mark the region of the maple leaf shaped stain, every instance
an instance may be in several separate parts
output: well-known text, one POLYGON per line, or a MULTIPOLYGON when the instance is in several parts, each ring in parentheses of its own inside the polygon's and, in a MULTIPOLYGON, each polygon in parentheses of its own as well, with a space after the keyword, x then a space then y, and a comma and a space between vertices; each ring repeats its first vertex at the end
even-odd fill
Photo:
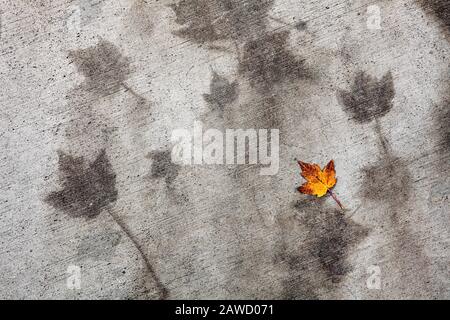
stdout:
POLYGON ((151 169, 151 178, 157 179, 164 178, 167 186, 172 188, 173 183, 177 177, 180 169, 180 165, 178 165, 172 162, 171 154, 171 150, 166 150, 162 151, 153 151, 147 154, 146 159, 152 159, 153 161, 151 169))
POLYGON ((247 77, 253 87, 259 87, 266 90, 275 84, 280 83, 286 80, 307 79, 311 77, 311 73, 305 64, 305 60, 294 55, 288 48, 289 31, 280 31, 263 35, 256 40, 248 41, 244 46, 243 58, 239 66, 239 73, 247 77))
POLYGON ((315 164, 306 163, 301 161, 297 161, 302 171, 300 175, 308 181, 298 188, 298 191, 301 193, 316 196, 320 198, 327 194, 331 195, 338 205, 343 209, 342 205, 335 195, 331 190, 335 185, 337 181, 335 169, 333 160, 331 160, 322 170, 319 165, 315 164))
POLYGON ((88 219, 95 218, 104 210, 114 221, 121 229, 139 252, 144 262, 148 273, 154 280, 161 300, 167 298, 169 293, 154 270, 150 260, 146 254, 146 249, 138 241, 129 228, 120 217, 108 206, 116 201, 118 197, 118 192, 116 188, 116 175, 108 158, 105 149, 102 149, 96 158, 92 163, 87 164, 83 157, 74 157, 58 150, 59 161, 58 160, 62 189, 51 193, 44 200, 56 209, 64 212, 73 217, 84 217, 88 219))
POLYGON ((174 4, 170 4, 169 7, 175 12, 176 16, 175 22, 180 25, 184 25, 185 27, 173 33, 176 35, 183 38, 187 38, 196 43, 212 42, 223 38, 223 36, 219 35, 214 26, 213 22, 215 18, 207 1, 203 0, 199 0, 195 1, 191 0, 183 0, 174 4))
POLYGON ((102 96, 106 96, 120 90, 120 88, 126 86, 125 82, 131 73, 130 62, 128 58, 122 55, 118 48, 111 42, 101 39, 96 45, 83 49, 73 50, 69 51, 69 57, 74 63, 77 69, 85 78, 83 85, 87 90, 91 90, 102 96))
POLYGON ((203 94, 203 98, 208 104, 212 110, 218 110, 223 112, 226 105, 230 104, 236 100, 238 96, 238 84, 236 80, 231 83, 224 77, 219 75, 215 70, 210 84, 210 94, 203 94))
POLYGON ((174 11, 176 18, 175 22, 183 27, 173 33, 180 37, 188 39, 196 43, 202 44, 206 43, 211 44, 216 41, 221 40, 236 40, 240 42, 250 37, 251 34, 264 31, 266 27, 266 19, 267 13, 274 3, 274 0, 182 0, 168 6, 174 11))
POLYGON ((96 159, 89 165, 86 164, 83 157, 73 157, 61 151, 58 152, 59 158, 59 169, 62 181, 62 190, 51 193, 45 200, 54 207, 72 216, 77 217, 83 216, 87 218, 93 218, 100 214, 103 208, 117 200, 118 194, 116 187, 116 176, 108 159, 105 150, 101 150, 96 159))
POLYGON ((345 91, 340 91, 340 98, 344 107, 344 111, 354 120, 359 123, 367 123, 380 118, 387 114, 391 109, 393 105, 392 101, 395 95, 395 89, 391 72, 387 73, 379 80, 363 72, 359 72, 355 77, 351 92, 345 91))

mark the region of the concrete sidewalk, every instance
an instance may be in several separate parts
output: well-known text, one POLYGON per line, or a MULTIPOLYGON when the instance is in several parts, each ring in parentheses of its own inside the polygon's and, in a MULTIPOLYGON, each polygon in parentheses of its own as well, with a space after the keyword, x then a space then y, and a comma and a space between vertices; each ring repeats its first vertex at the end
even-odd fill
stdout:
POLYGON ((450 218, 449 214, 450 168, 449 21, 450 1, 296 0, 52 0, 0 0, 0 275, 0 299, 373 299, 450 299, 450 218), (279 172, 275 175, 260 175, 261 165, 182 165, 171 160, 173 131, 192 128, 200 120, 204 129, 279 129, 279 172), (295 189, 304 182, 295 159, 325 165, 334 158, 338 181, 334 191, 347 209, 341 210, 331 197, 317 198, 301 194, 295 189))

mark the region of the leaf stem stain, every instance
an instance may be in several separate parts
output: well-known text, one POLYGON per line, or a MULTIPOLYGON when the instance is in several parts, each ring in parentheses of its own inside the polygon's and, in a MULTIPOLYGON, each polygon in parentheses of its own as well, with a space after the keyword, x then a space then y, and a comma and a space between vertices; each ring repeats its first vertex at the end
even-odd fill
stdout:
POLYGON ((108 210, 109 214, 115 222, 127 236, 133 244, 138 251, 142 258, 145 264, 148 273, 155 283, 158 293, 159 299, 164 300, 168 298, 170 293, 168 289, 164 285, 155 270, 152 264, 145 251, 145 249, 139 242, 132 232, 128 227, 123 221, 120 216, 116 214, 113 210, 108 210))

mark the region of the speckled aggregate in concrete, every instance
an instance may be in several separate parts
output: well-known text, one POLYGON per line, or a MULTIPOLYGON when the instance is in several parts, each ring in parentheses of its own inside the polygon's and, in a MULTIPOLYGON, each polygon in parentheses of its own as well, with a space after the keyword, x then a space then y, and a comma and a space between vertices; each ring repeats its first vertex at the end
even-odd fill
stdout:
POLYGON ((405 0, 379 1, 311 0, 122 0, 118 1, 82 0, 0 0, 0 298, 7 299, 335 299, 450 299, 449 202, 450 101, 449 88, 449 1, 405 0), (260 165, 182 165, 171 162, 172 130, 191 127, 199 120, 205 129, 280 129, 280 171, 274 176, 259 175, 260 165), (346 208, 343 212, 329 196, 319 199, 297 193, 296 188, 303 182, 295 159, 324 165, 334 158, 338 180, 334 190, 346 208))

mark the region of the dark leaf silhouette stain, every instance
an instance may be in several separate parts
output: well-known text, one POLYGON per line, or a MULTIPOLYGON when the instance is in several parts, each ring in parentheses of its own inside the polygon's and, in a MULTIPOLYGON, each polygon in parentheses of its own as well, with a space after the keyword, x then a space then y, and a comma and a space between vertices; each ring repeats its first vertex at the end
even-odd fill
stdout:
POLYGON ((85 78, 85 85, 88 90, 93 90, 104 95, 107 95, 118 91, 131 72, 129 59, 123 56, 115 45, 108 41, 101 39, 96 45, 85 49, 74 50, 69 52, 69 58, 74 62, 77 69, 85 78))
POLYGON ((187 26, 173 33, 176 35, 183 38, 187 38, 196 43, 212 42, 223 38, 217 32, 213 24, 214 19, 209 6, 208 1, 204 1, 200 0, 196 1, 187 0, 183 0, 175 4, 171 4, 170 6, 177 16, 175 22, 181 25, 187 25, 187 26))
POLYGON ((118 192, 116 188, 116 175, 108 158, 105 149, 102 149, 96 159, 88 165, 83 157, 74 157, 61 151, 58 152, 59 157, 58 161, 62 190, 50 193, 45 200, 56 209, 66 213, 70 216, 75 217, 83 217, 87 219, 91 219, 97 216, 103 211, 107 212, 130 240, 139 252, 143 259, 148 273, 155 282, 161 299, 165 299, 168 295, 168 291, 162 283, 155 271, 143 248, 128 227, 117 214, 113 212, 111 205, 116 202, 118 196, 118 192))
POLYGON ((174 185, 175 180, 178 176, 181 166, 173 162, 171 158, 171 150, 166 150, 162 151, 153 151, 147 154, 146 158, 152 160, 152 164, 149 176, 152 179, 164 179, 167 194, 173 202, 174 201, 177 205, 187 205, 188 201, 188 196, 183 192, 178 191, 175 184, 174 185))
POLYGON ((170 6, 176 15, 175 22, 184 27, 175 32, 176 35, 200 44, 209 43, 219 40, 235 40, 242 41, 248 38, 250 34, 260 31, 265 30, 265 19, 268 11, 274 3, 274 0, 182 0, 170 6))
POLYGON ((368 235, 369 229, 358 224, 342 212, 326 203, 326 199, 321 198, 316 201, 299 200, 293 204, 294 215, 279 219, 283 240, 275 257, 275 263, 282 263, 286 266, 289 277, 283 281, 284 292, 282 299, 317 299, 320 295, 319 290, 326 286, 339 284, 352 269, 348 259, 351 253, 368 235), (306 240, 299 243, 294 242, 300 232, 304 234, 306 240), (291 245, 286 241, 291 238, 291 245))
POLYGON ((356 223, 348 217, 340 210, 327 207, 323 204, 326 199, 319 199, 322 201, 312 202, 304 202, 300 201, 295 204, 296 209, 304 214, 301 220, 308 229, 307 238, 311 241, 308 245, 310 252, 313 256, 318 258, 321 265, 333 282, 340 282, 345 275, 349 273, 352 269, 347 260, 352 248, 361 242, 368 234, 368 230, 364 227, 356 223))
POLYGON ((164 179, 168 187, 171 187, 174 181, 177 177, 180 169, 180 165, 173 163, 171 157, 171 150, 166 150, 162 151, 156 151, 150 152, 146 157, 153 160, 151 170, 150 177, 156 179, 164 179))
POLYGON ((218 111, 222 114, 225 106, 230 104, 234 102, 238 97, 238 84, 236 80, 231 83, 226 78, 221 76, 215 72, 213 72, 213 76, 211 80, 210 87, 210 93, 202 95, 204 99, 208 104, 212 111, 218 111))
POLYGON ((101 38, 96 45, 83 49, 69 51, 69 58, 73 61, 78 71, 86 78, 79 89, 83 89, 102 97, 118 92, 122 88, 124 89, 136 98, 139 104, 145 103, 146 99, 139 95, 131 88, 127 86, 125 82, 131 73, 130 60, 121 54, 120 50, 112 43, 101 38))
POLYGON ((93 218, 100 214, 103 209, 117 200, 118 193, 116 187, 116 176, 108 159, 105 150, 101 150, 100 154, 97 157, 91 164, 87 165, 82 157, 73 157, 61 151, 58 152, 59 156, 59 170, 62 180, 62 190, 51 193, 46 199, 49 204, 58 209, 74 217, 80 217, 93 218))
POLYGON ((297 57, 287 49, 287 41, 290 33, 287 30, 264 35, 256 40, 251 40, 244 45, 243 54, 243 58, 239 67, 239 72, 247 77, 252 85, 257 86, 261 86, 271 88, 273 85, 285 80, 309 79, 310 73, 305 66, 304 60, 297 57))
MULTIPOLYGON (((76 87, 68 96, 71 105, 75 105, 77 111, 83 113, 84 119, 87 112, 89 116, 95 111, 92 105, 92 100, 105 97, 118 92, 122 89, 126 93, 132 96, 136 103, 134 106, 130 103, 129 108, 130 111, 127 116, 128 123, 130 127, 139 127, 147 124, 148 119, 151 114, 151 104, 146 98, 139 94, 132 88, 125 83, 131 72, 130 63, 129 59, 121 54, 119 49, 112 43, 101 38, 96 45, 83 49, 74 50, 69 52, 69 57, 75 65, 77 69, 85 78, 82 84, 76 87)), ((77 122, 83 123, 79 119, 77 122)), ((91 127, 88 132, 92 131, 91 127)))
POLYGON ((350 92, 341 90, 340 95, 341 102, 344 110, 351 118, 359 123, 367 123, 384 116, 390 111, 393 105, 392 101, 395 95, 395 90, 391 72, 389 72, 383 76, 381 80, 378 80, 369 75, 364 72, 359 72, 356 76, 350 92))

